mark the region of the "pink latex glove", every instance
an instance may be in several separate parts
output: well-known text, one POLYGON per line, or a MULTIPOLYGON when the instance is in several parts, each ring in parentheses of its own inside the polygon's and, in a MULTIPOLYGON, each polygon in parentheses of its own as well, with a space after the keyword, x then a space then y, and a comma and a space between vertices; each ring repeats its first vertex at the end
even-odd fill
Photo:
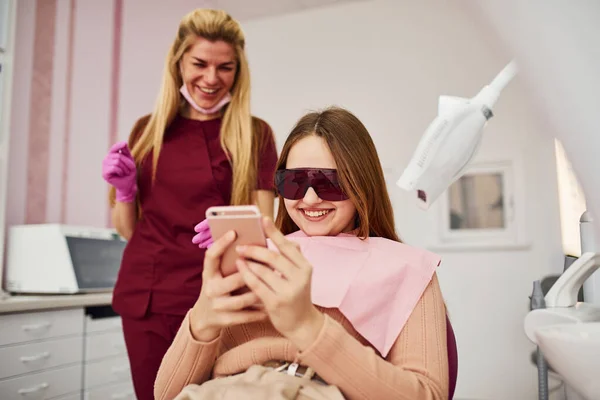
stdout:
POLYGON ((136 181, 137 173, 135 162, 129 150, 126 142, 122 141, 115 144, 110 148, 109 152, 102 161, 102 178, 116 189, 116 200, 119 202, 129 203, 134 201, 137 191, 137 185, 136 181))
POLYGON ((192 238, 192 243, 197 244, 199 248, 209 248, 213 244, 213 240, 207 220, 205 219, 194 227, 194 231, 198 233, 192 238))

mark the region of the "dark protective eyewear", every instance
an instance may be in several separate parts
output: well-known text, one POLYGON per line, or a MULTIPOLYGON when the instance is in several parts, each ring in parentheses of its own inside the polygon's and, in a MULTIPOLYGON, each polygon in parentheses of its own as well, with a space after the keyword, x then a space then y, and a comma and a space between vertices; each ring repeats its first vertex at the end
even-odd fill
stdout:
POLYGON ((275 183, 278 193, 283 197, 290 200, 298 200, 303 198, 310 187, 316 192, 317 196, 323 200, 330 201, 341 201, 349 199, 342 189, 335 169, 326 169, 300 168, 298 169, 282 169, 276 171, 275 179, 275 183))

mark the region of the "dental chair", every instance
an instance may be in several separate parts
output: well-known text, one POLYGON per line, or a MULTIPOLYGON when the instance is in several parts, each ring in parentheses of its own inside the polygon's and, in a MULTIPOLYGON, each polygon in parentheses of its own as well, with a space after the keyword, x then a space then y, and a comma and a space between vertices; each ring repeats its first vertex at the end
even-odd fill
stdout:
POLYGON ((458 371, 458 356, 456 340, 454 332, 452 326, 448 317, 446 315, 447 331, 447 342, 448 356, 449 378, 449 395, 448 399, 452 400, 453 398, 456 386, 458 371))

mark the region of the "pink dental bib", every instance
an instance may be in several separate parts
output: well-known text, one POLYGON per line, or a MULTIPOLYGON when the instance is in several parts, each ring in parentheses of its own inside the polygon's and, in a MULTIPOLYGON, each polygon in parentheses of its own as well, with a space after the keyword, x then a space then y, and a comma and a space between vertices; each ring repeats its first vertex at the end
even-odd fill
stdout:
MULTIPOLYGON (((348 319, 355 329, 385 357, 393 345, 431 279, 440 261, 440 257, 433 253, 384 238, 368 238, 364 240, 352 235, 310 237, 299 231, 286 236, 288 239, 299 244, 303 254, 313 266, 312 287, 312 300, 315 305, 327 308, 337 308, 348 319)), ((270 241, 269 248, 274 249, 270 241)))

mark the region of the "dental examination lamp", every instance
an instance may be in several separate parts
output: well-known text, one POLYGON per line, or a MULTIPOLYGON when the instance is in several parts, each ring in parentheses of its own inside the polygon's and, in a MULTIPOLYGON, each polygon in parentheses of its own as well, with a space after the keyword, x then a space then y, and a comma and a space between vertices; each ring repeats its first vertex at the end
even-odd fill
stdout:
POLYGON ((516 63, 512 60, 495 78, 490 84, 485 86, 477 95, 470 99, 450 96, 440 96, 438 104, 438 115, 429 126, 418 145, 416 151, 407 167, 396 184, 401 188, 408 191, 416 191, 418 205, 425 210, 455 181, 462 175, 479 148, 484 128, 487 122, 493 115, 492 110, 501 92, 517 73, 516 63))

